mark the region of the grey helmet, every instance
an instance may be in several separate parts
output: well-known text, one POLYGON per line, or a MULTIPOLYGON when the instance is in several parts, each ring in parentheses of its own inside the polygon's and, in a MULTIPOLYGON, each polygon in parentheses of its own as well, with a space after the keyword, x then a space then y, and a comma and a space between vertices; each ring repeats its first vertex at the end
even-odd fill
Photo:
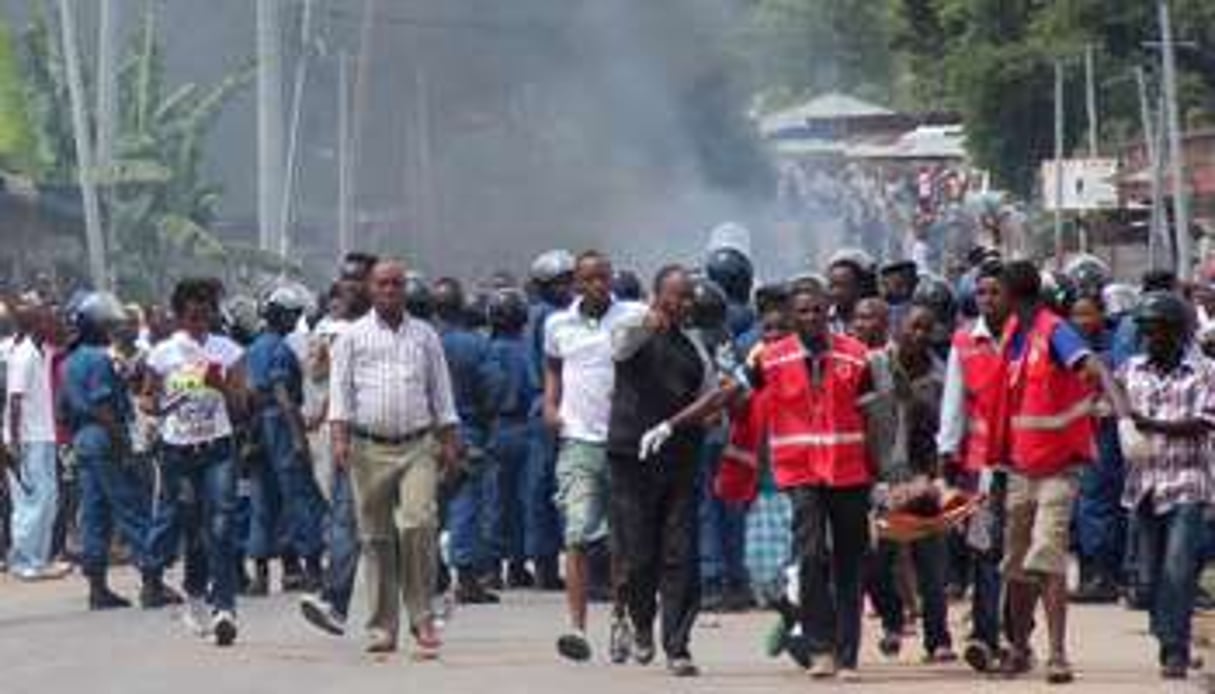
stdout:
POLYGON ((575 257, 569 251, 562 249, 554 249, 543 253, 536 257, 530 268, 530 276, 533 281, 543 285, 572 274, 575 268, 575 257))

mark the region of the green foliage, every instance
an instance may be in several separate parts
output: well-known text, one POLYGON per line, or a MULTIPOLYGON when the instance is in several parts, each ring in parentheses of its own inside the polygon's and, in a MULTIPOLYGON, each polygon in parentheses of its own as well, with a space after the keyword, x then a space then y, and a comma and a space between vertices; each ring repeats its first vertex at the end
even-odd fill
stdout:
POLYGON ((0 167, 30 176, 37 172, 37 143, 26 97, 24 83, 13 44, 13 37, 6 23, 0 23, 0 167))

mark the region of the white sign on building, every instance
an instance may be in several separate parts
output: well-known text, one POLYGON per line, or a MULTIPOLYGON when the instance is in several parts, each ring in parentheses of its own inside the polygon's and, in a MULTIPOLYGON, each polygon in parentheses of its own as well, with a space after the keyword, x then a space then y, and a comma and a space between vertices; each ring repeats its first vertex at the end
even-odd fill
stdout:
POLYGON ((1063 181, 1061 202, 1056 199, 1059 195, 1055 180, 1056 168, 1054 160, 1043 161, 1041 169, 1042 191, 1045 210, 1053 211, 1057 208, 1067 211, 1082 211, 1117 208, 1120 202, 1114 179, 1117 173, 1117 160, 1105 158, 1089 159, 1071 159, 1062 161, 1062 175, 1063 181))

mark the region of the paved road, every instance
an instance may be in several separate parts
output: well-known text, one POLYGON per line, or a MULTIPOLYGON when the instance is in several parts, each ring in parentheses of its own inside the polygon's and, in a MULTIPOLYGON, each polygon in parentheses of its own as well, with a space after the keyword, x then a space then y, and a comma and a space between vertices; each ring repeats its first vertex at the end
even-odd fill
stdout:
MULTIPOLYGON (((52 584, 18 585, 0 576, 0 694, 218 694, 427 692, 431 694, 596 694, 667 691, 676 693, 739 694, 845 689, 854 691, 946 694, 950 692, 1027 692, 1048 690, 1039 677, 1015 682, 978 680, 961 666, 925 667, 915 663, 919 648, 906 648, 902 662, 882 661, 871 648, 876 625, 868 623, 861 684, 813 684, 787 660, 769 660, 760 651, 761 634, 771 621, 767 614, 701 618, 693 647, 705 674, 699 680, 671 680, 661 667, 616 667, 601 663, 580 666, 559 662, 553 652, 554 630, 563 624, 560 597, 526 592, 510 593, 502 606, 462 609, 449 626, 444 658, 436 663, 411 663, 404 654, 378 660, 362 654, 358 638, 334 639, 313 632, 297 615, 294 599, 280 595, 241 603, 242 633, 237 647, 223 651, 189 637, 170 611, 91 614, 82 609, 82 582, 78 577, 52 584)), ((1152 646, 1144 634, 1145 616, 1114 608, 1076 608, 1073 613, 1072 643, 1080 680, 1065 692, 1203 692, 1204 678, 1167 686, 1156 677, 1152 646)), ((130 596, 135 593, 134 578, 123 574, 115 583, 130 596)), ((596 633, 605 634, 603 613, 597 613, 596 633)))

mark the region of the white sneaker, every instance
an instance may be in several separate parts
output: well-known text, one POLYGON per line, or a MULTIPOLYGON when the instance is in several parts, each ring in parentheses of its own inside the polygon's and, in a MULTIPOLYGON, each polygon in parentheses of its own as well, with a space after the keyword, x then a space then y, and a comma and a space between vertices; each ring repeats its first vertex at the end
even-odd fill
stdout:
POLYGON ((237 634, 237 627, 236 618, 233 612, 226 610, 218 610, 214 615, 211 622, 211 630, 215 637, 216 645, 222 647, 230 646, 236 640, 237 634))
POLYGON ((211 611, 204 598, 191 596, 186 598, 181 617, 183 623, 190 633, 200 638, 205 638, 211 634, 211 611))

